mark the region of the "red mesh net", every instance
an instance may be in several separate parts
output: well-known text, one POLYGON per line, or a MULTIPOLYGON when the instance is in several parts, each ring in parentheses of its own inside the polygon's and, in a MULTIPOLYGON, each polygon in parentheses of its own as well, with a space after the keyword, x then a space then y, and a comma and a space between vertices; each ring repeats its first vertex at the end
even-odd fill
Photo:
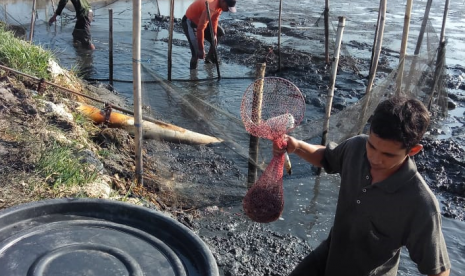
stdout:
MULTIPOLYGON (((277 77, 268 77, 257 80, 248 87, 242 99, 241 112, 241 117, 244 124, 245 128, 251 135, 275 141, 281 148, 286 146, 283 140, 284 134, 288 133, 298 125, 303 118, 305 110, 305 101, 299 89, 292 83, 285 79, 277 77)), ((283 186, 283 169, 285 157, 284 154, 278 156, 274 156, 270 163, 257 181, 248 191, 243 200, 243 207, 244 211, 248 217, 257 222, 265 223, 277 220, 280 216, 283 210, 284 205, 283 186)))

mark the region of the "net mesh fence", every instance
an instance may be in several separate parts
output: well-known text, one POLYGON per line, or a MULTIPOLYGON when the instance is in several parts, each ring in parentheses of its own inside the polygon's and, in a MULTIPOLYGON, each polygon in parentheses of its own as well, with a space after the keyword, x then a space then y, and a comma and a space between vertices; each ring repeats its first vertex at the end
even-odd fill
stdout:
MULTIPOLYGON (((227 151, 231 151, 247 160, 248 152, 247 135, 254 132, 253 127, 245 128, 239 112, 243 93, 254 79, 250 69, 228 67, 227 61, 222 64, 223 78, 218 86, 216 80, 217 75, 214 66, 195 75, 187 69, 189 57, 173 56, 174 78, 184 80, 171 82, 167 80, 167 63, 169 34, 166 28, 150 24, 161 8, 164 15, 169 16, 169 3, 162 1, 143 1, 141 65, 142 69, 142 102, 144 115, 179 125, 223 140, 227 151), (235 93, 221 97, 210 91, 218 92, 226 85, 235 93), (237 69, 232 71, 224 68, 237 69)), ((366 125, 372 112, 380 101, 396 93, 398 75, 403 73, 402 92, 419 99, 427 105, 434 116, 447 116, 447 88, 444 83, 445 77, 445 43, 440 44, 439 35, 431 20, 427 22, 418 53, 412 54, 414 46, 418 43, 422 14, 418 13, 412 19, 407 51, 402 73, 395 69, 377 73, 374 85, 370 92, 370 97, 356 97, 342 110, 332 109, 327 140, 339 142, 360 132, 366 125), (366 113, 360 112, 366 106, 366 113)), ((113 19, 117 27, 114 34, 114 54, 115 82, 124 87, 132 96, 132 3, 116 1, 90 1, 94 11, 93 38, 103 47, 108 44, 108 9, 114 9, 113 19)), ((360 68, 367 58, 361 58, 357 45, 357 37, 364 36, 364 44, 371 44, 376 26, 377 3, 369 14, 360 15, 356 5, 350 5, 345 8, 347 14, 334 14, 330 6, 329 19, 330 56, 333 57, 339 16, 346 16, 349 23, 358 26, 354 28, 345 27, 339 60, 339 69, 357 75, 364 74, 360 68)), ((305 10, 299 11, 284 4, 283 9, 284 28, 288 31, 280 43, 321 58, 324 54, 325 35, 323 6, 312 6, 305 10), (309 15, 304 25, 292 24, 292 13, 305 12, 309 15)), ((47 22, 56 7, 58 1, 37 1, 35 30, 40 33, 49 28, 47 33, 41 35, 40 46, 52 48, 56 40, 70 40, 75 21, 74 9, 68 4, 56 26, 48 26, 47 22), (71 30, 67 33, 57 34, 61 30, 71 30)), ((32 5, 15 12, 12 2, 1 2, 0 7, 0 21, 6 22, 10 29, 25 37, 29 35, 32 16, 32 5)), ((390 60, 392 64, 398 62, 398 49, 391 45, 399 45, 402 38, 401 26, 403 22, 403 17, 387 19, 385 32, 396 33, 389 36, 390 41, 384 41, 380 61, 390 60)), ((292 130, 292 135, 304 140, 310 140, 321 137, 324 119, 323 115, 304 120, 292 130)), ((189 47, 180 25, 180 18, 189 3, 175 1, 174 48, 181 52, 189 47)), ((270 160, 270 144, 262 143, 257 164, 262 174, 270 160)), ((107 54, 97 60, 85 55, 75 58, 76 63, 90 63, 95 67, 108 62, 107 54)), ((90 68, 93 79, 108 81, 108 71, 90 68)), ((195 192, 204 194, 204 198, 210 198, 211 186, 195 183, 195 192)), ((271 65, 277 63, 279 51, 267 54, 264 60, 271 65)), ((271 44, 273 49, 277 50, 277 38, 275 33, 269 37, 260 38, 271 44)), ((316 93, 325 101, 327 89, 323 88, 317 91, 301 91, 305 94, 316 93)), ((423 13, 426 3, 422 2, 415 8, 423 13)), ((278 13, 278 4, 275 11, 264 8, 268 15, 278 13)), ((261 113, 270 118, 283 114, 261 113)), ((311 102, 307 102, 307 110, 312 108, 311 102)), ((232 20, 222 15, 222 20, 232 20)), ((251 62, 257 59, 246 57, 251 62)), ((69 54, 57 50, 58 54, 69 54)), ((248 63, 249 68, 255 65, 248 63)))

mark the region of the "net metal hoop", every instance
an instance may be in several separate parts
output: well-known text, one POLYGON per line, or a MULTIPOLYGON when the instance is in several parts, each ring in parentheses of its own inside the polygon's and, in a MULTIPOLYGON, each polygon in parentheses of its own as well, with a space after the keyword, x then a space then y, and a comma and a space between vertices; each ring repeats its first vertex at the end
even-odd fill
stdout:
POLYGON ((289 132, 300 124, 304 116, 305 108, 305 100, 299 88, 291 82, 283 78, 277 77, 266 77, 255 80, 246 90, 242 98, 241 111, 241 118, 248 133, 258 137, 274 140, 289 132))

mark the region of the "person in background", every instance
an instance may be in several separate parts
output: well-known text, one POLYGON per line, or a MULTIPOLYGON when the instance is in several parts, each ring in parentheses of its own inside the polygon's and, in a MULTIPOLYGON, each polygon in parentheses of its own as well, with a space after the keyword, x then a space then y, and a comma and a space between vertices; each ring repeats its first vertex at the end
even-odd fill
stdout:
POLYGON ((423 149, 420 142, 429 124, 429 113, 420 101, 399 96, 395 96, 380 103, 377 107, 371 120, 369 134, 356 136, 346 140, 338 145, 332 142, 326 146, 310 144, 285 135, 287 145, 285 149, 280 149, 277 143, 273 143, 273 154, 294 153, 315 166, 324 168, 327 173, 339 173, 341 178, 338 201, 333 225, 327 238, 305 258, 299 263, 289 276, 317 275, 336 276, 373 275, 396 276, 398 270, 401 248, 405 246, 411 259, 416 262, 420 274, 448 276, 451 265, 441 227, 441 215, 437 199, 418 172, 413 157, 423 149))
MULTIPOLYGON (((77 20, 72 34, 74 42, 80 42, 82 47, 88 49, 93 50, 96 48, 92 42, 90 28, 93 17, 93 13, 90 6, 88 0, 71 0, 76 12, 76 16, 77 20)), ((60 0, 57 8, 53 16, 49 20, 50 25, 56 21, 56 17, 62 13, 62 11, 68 2, 70 0, 60 0)))
POLYGON ((189 42, 192 56, 190 63, 190 69, 196 69, 197 67, 198 59, 205 59, 206 63, 213 62, 217 62, 214 53, 214 49, 218 42, 218 37, 224 36, 224 30, 218 26, 219 17, 223 11, 236 12, 236 0, 208 0, 209 4, 211 18, 214 35, 214 42, 212 43, 208 16, 206 8, 205 0, 195 0, 188 8, 182 19, 182 24, 183 30, 189 42), (205 38, 210 44, 209 52, 205 58, 204 45, 205 38))

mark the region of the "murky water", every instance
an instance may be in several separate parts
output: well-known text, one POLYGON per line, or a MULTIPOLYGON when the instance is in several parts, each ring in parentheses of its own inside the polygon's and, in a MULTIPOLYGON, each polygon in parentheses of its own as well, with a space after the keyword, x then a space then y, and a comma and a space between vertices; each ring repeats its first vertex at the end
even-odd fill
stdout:
MULTIPOLYGON (((217 78, 216 66, 200 64, 195 74, 188 69, 190 55, 186 47, 173 46, 172 75, 173 82, 143 83, 143 105, 150 107, 153 116, 188 129, 217 136, 226 139, 229 151, 222 153, 239 163, 243 162, 244 171, 247 164, 243 156, 247 156, 248 136, 240 120, 239 111, 243 94, 252 81, 253 73, 249 68, 235 64, 220 64, 222 80, 206 80, 191 82, 178 80, 217 78)), ((113 10, 114 50, 114 88, 126 97, 132 99, 132 1, 91 1, 95 15, 92 27, 92 34, 97 50, 93 52, 82 51, 73 47, 71 34, 74 27, 74 11, 66 10, 56 26, 48 26, 47 21, 52 13, 51 1, 38 0, 34 42, 55 51, 63 66, 70 68, 80 68, 88 78, 106 81, 109 77, 109 9, 113 10)), ((338 176, 323 175, 321 179, 310 176, 310 166, 301 160, 291 156, 294 171, 292 177, 285 176, 285 209, 282 218, 269 226, 275 230, 296 235, 306 240, 314 247, 325 238, 332 223, 339 182, 338 176)), ((143 68, 143 80, 167 79, 168 73, 167 59, 169 46, 161 39, 168 38, 167 30, 156 30, 148 24, 152 16, 158 12, 157 1, 142 1, 142 49, 141 64, 143 68)), ((376 22, 378 5, 375 1, 348 1, 330 2, 333 14, 347 17, 344 40, 372 44, 376 22)), ((452 1, 445 34, 448 39, 446 64, 465 66, 465 56, 462 45, 465 39, 463 33, 465 5, 462 1, 452 1)), ((465 230, 465 223, 444 218, 444 230, 453 268, 452 276, 465 274, 465 239, 462 234, 465 230)), ((400 48, 405 1, 388 1, 384 46, 396 51, 400 48)), ((241 16, 258 16, 276 18, 279 1, 252 0, 243 5, 239 1, 237 14, 224 13, 220 20, 240 20, 241 16)), ((28 31, 31 17, 27 12, 32 10, 31 0, 2 0, 0 7, 0 18, 24 26, 28 31)), ((304 14, 313 21, 320 17, 324 8, 322 1, 304 0, 284 4, 283 16, 291 16, 296 13, 304 14)), ((319 40, 311 40, 283 38, 281 43, 320 54, 323 48, 319 40)), ((426 1, 416 1, 412 13, 411 34, 417 35, 420 27, 426 1)), ((430 17, 437 32, 441 29, 444 1, 434 1, 430 17)), ((399 275, 416 275, 417 271, 404 249, 399 275)), ((175 1, 174 15, 180 19, 191 0, 175 1)), ((169 0, 158 0, 160 12, 164 15, 169 15, 169 0)), ((366 57, 372 54, 364 50, 351 49, 353 57, 366 57)), ((263 159, 269 160, 270 144, 265 141, 262 145, 263 159)), ((413 52, 416 39, 414 35, 409 39, 408 52, 413 52)), ((458 108, 449 115, 463 118, 463 108, 458 108)), ((174 33, 174 39, 186 40, 182 33, 174 33)), ((448 138, 447 129, 455 126, 445 124, 444 138, 448 138)), ((262 23, 256 22, 255 27, 264 27, 262 23)), ((307 116, 312 117, 311 111, 307 111, 307 116)))

